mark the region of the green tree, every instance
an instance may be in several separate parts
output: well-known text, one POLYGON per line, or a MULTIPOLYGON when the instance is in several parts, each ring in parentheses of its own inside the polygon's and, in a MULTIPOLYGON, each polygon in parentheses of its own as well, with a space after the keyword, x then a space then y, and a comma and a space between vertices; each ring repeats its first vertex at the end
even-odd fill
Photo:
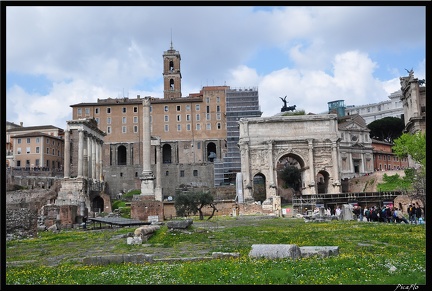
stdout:
POLYGON ((177 216, 186 216, 194 215, 199 213, 199 219, 202 220, 204 219, 204 215, 202 210, 204 206, 208 206, 213 209, 211 214, 208 219, 211 219, 216 211, 218 211, 215 205, 214 201, 214 197, 208 192, 186 192, 178 194, 175 198, 174 204, 176 211, 177 216))
POLYGON ((405 127, 404 121, 400 118, 394 117, 384 117, 384 118, 376 120, 368 124, 367 127, 370 131, 370 137, 374 139, 391 143, 396 139, 401 136, 405 127))
POLYGON ((426 214, 426 133, 418 132, 414 134, 406 133, 402 134, 399 138, 394 141, 394 145, 392 148, 393 152, 400 158, 406 157, 410 156, 414 162, 421 166, 415 168, 417 169, 412 169, 412 171, 407 178, 411 181, 414 191, 411 195, 415 198, 419 199, 423 202, 424 210, 426 214))
POLYGON ((426 171, 426 134, 419 132, 414 134, 406 133, 402 134, 398 139, 394 140, 394 145, 392 148, 393 152, 400 158, 410 156, 417 163, 421 165, 424 171, 426 171))
POLYGON ((301 179, 301 171, 296 167, 291 165, 287 165, 280 173, 281 177, 285 184, 284 185, 285 188, 292 188, 296 191, 300 191, 301 179))

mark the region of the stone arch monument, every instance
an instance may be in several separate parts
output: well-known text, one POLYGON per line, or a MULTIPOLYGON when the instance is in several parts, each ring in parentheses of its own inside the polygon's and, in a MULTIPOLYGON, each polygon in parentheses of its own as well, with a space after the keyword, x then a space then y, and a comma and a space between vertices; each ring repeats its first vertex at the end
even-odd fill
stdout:
POLYGON ((253 180, 256 174, 264 175, 266 199, 276 197, 278 187, 277 170, 281 163, 291 162, 301 170, 301 181, 300 190, 302 195, 312 195, 324 192, 332 194, 341 192, 339 160, 339 138, 337 114, 323 114, 318 115, 281 116, 269 117, 244 118, 239 120, 239 146, 241 154, 241 167, 244 201, 253 201, 254 185, 253 180))

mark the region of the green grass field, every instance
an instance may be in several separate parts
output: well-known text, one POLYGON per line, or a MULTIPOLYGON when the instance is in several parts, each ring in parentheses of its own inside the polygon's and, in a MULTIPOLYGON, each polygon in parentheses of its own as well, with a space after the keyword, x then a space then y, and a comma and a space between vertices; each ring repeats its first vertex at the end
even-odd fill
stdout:
POLYGON ((162 226, 144 245, 127 245, 124 235, 136 228, 120 228, 97 230, 63 230, 59 233, 41 232, 37 238, 11 241, 6 242, 6 285, 182 285, 186 284, 201 285, 245 285, 280 284, 303 285, 390 285, 426 285, 426 225, 416 225, 347 221, 336 221, 316 223, 306 223, 301 219, 289 218, 243 219, 228 217, 217 217, 209 221, 199 221, 194 218, 194 222, 189 232, 173 232, 162 226), (152 254, 156 257, 183 257, 201 255, 211 256, 211 252, 239 252, 239 258, 214 259, 209 261, 177 262, 161 262, 137 264, 113 264, 102 266, 84 265, 81 260, 84 256, 108 254, 128 254, 141 253, 152 254), (288 259, 268 260, 248 257, 252 244, 296 244, 300 247, 305 246, 339 246, 339 255, 326 258, 313 257, 294 260, 288 259))

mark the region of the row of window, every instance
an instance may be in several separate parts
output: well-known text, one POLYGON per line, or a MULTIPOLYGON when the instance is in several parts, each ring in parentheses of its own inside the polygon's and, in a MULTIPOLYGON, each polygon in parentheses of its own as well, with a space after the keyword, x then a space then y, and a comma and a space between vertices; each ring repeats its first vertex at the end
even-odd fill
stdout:
MULTIPOLYGON (((388 160, 389 162, 392 158, 392 156, 388 155, 376 155, 378 156, 378 160, 381 160, 381 156, 383 160, 388 160)), ((399 161, 399 158, 397 156, 393 156, 393 161, 399 161)), ((407 161, 407 158, 401 158, 401 161, 407 161)))
MULTIPOLYGON (((46 154, 50 154, 50 149, 52 154, 52 155, 56 155, 55 154, 56 149, 54 149, 46 148, 46 154)), ((26 154, 32 154, 31 149, 30 147, 26 147, 26 154)), ((17 155, 22 154, 22 150, 21 147, 18 147, 17 150, 17 155)), ((35 152, 33 152, 37 154, 40 153, 40 147, 35 147, 35 152)), ((57 150, 57 156, 61 157, 61 153, 60 150, 57 150)))
MULTIPOLYGON (((49 144, 51 140, 52 141, 52 145, 55 145, 55 140, 52 140, 48 138, 46 140, 46 144, 49 144)), ((22 144, 23 142, 21 138, 17 138, 17 144, 22 144)), ((26 138, 26 143, 29 144, 31 143, 32 139, 33 138, 26 138)), ((35 137, 35 143, 40 143, 40 137, 35 137)), ((58 140, 57 142, 57 146, 60 146, 60 142, 58 140)))
MULTIPOLYGON (((49 168, 50 166, 50 160, 46 160, 46 164, 45 165, 41 165, 39 159, 35 159, 35 163, 33 164, 29 163, 32 161, 26 159, 25 164, 21 164, 21 160, 17 160, 16 163, 16 167, 25 167, 30 168, 34 170, 36 170, 35 168, 41 167, 45 167, 49 168)), ((58 168, 56 169, 62 169, 62 166, 60 162, 52 161, 51 160, 51 165, 52 169, 58 168)), ((46 170, 45 168, 44 170, 46 170)))
MULTIPOLYGON (((81 108, 77 108, 77 113, 78 117, 83 115, 83 109, 81 108)), ((84 108, 85 116, 90 116, 90 108, 84 108)), ((190 111, 191 110, 191 106, 192 105, 189 104, 185 105, 186 111, 190 111)), ((200 111, 200 104, 195 104, 195 111, 200 111)), ((106 107, 106 113, 109 114, 112 112, 111 107, 106 107)), ((100 113, 100 109, 101 108, 97 107, 94 109, 96 115, 100 113)), ((138 107, 134 105, 133 109, 133 113, 138 113, 138 107)), ((179 112, 182 110, 180 105, 176 105, 176 111, 179 112)), ((127 112, 127 107, 122 107, 122 113, 126 114, 127 112)), ((164 107, 164 111, 167 112, 169 111, 169 105, 165 105, 164 107)), ((216 107, 216 112, 221 112, 221 108, 218 104, 216 107)), ((206 112, 210 114, 210 106, 206 106, 206 112)), ((220 97, 217 97, 217 101, 219 104, 219 101, 220 97)), ((207 97, 207 103, 209 103, 209 97, 207 97)), ((150 106, 150 111, 152 111, 152 106, 150 106)))
MULTIPOLYGON (((111 126, 107 126, 106 134, 111 134, 112 132, 112 128, 111 126)), ((121 127, 122 133, 127 133, 127 126, 123 126, 121 127)), ((191 124, 186 124, 186 129, 187 131, 191 131, 192 127, 191 124)), ((217 130, 220 130, 222 127, 221 123, 219 121, 216 125, 217 130)), ((212 129, 211 124, 212 123, 207 123, 206 126, 206 130, 210 130, 212 129)), ((169 132, 169 125, 167 124, 164 125, 164 130, 165 132, 169 132)), ((138 126, 136 125, 134 126, 133 127, 133 133, 138 133, 138 126)), ((182 131, 182 124, 177 124, 177 131, 182 131)), ((197 130, 201 130, 201 123, 200 125, 199 123, 195 125, 196 129, 197 130)))
MULTIPOLYGON (((133 116, 133 123, 138 123, 139 121, 138 116, 133 116)), ((127 124, 127 117, 122 117, 122 124, 127 124)), ((186 114, 186 121, 191 121, 191 116, 190 114, 186 114)), ((112 119, 111 117, 107 117, 107 124, 112 124, 112 119)), ((211 115, 212 114, 208 113, 206 115, 206 120, 211 120, 211 115)), ((217 113, 216 115, 216 119, 219 120, 221 120, 221 113, 217 113)), ((177 122, 181 122, 181 116, 180 114, 176 116, 177 122)), ((196 121, 201 121, 200 114, 196 114, 196 121)), ((164 116, 164 121, 167 122, 169 122, 169 116, 167 115, 164 116)), ((100 120, 99 118, 95 118, 96 121, 99 125, 100 120)))
POLYGON ((384 164, 384 165, 379 164, 378 167, 379 168, 374 170, 377 171, 382 171, 383 169, 386 170, 402 170, 406 168, 402 166, 403 167, 397 166, 384 164))

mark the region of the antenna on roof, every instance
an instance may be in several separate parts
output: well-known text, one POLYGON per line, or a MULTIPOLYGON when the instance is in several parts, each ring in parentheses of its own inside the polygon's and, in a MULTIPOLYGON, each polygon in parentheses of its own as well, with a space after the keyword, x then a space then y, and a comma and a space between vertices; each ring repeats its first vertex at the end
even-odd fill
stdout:
POLYGON ((173 49, 172 38, 172 27, 171 30, 171 45, 170 49, 172 50, 173 49))

